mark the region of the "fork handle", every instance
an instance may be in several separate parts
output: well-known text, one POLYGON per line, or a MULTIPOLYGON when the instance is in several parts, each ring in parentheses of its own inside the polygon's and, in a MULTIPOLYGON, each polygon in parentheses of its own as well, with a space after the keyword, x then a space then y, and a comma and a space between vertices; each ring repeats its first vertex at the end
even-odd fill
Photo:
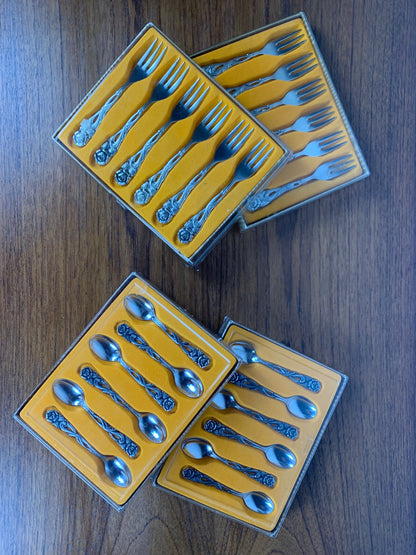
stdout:
POLYGON ((240 179, 233 178, 228 185, 221 190, 218 194, 213 197, 203 209, 186 222, 184 226, 178 231, 178 238, 181 243, 189 243, 199 232, 213 210, 229 192, 235 184, 241 181, 240 179))
POLYGON ((236 57, 230 60, 223 62, 215 63, 204 66, 202 66, 205 72, 212 77, 216 77, 229 69, 250 59, 259 55, 259 52, 252 52, 254 53, 249 53, 242 56, 236 57))
POLYGON ((138 204, 147 204, 159 190, 162 184, 170 172, 186 153, 192 145, 194 143, 189 143, 173 156, 170 159, 163 168, 146 180, 135 193, 135 199, 138 204))
POLYGON ((89 118, 82 121, 78 130, 73 134, 73 141, 76 146, 81 147, 85 146, 93 136, 106 115, 111 108, 118 100, 130 83, 126 83, 116 91, 94 115, 89 118))
POLYGON ((247 203, 246 208, 249 212, 254 212, 271 204, 272 202, 286 193, 299 187, 307 183, 312 180, 310 176, 306 177, 306 178, 296 181, 274 188, 270 189, 266 189, 253 196, 247 203))
POLYGON ((165 224, 171 221, 172 219, 178 212, 192 191, 202 180, 214 164, 209 164, 195 175, 189 183, 177 193, 167 200, 159 210, 158 210, 156 215, 160 224, 165 224))
POLYGON ((280 106, 285 105, 285 98, 282 99, 273 103, 268 104, 249 110, 251 111, 249 112, 255 116, 262 114, 280 106))
POLYGON ((272 76, 268 76, 266 77, 260 78, 243 84, 243 85, 235 87, 227 88, 226 90, 234 97, 235 97, 241 94, 246 91, 261 85, 263 84, 274 80, 272 76))
POLYGON ((119 149, 127 134, 130 130, 137 122, 146 110, 154 101, 148 101, 134 114, 128 119, 124 126, 106 141, 101 146, 94 154, 95 161, 100 165, 106 165, 119 149))
POLYGON ((148 139, 139 151, 138 151, 125 162, 117 171, 115 175, 115 179, 118 184, 122 186, 127 185, 137 172, 151 149, 157 142, 171 124, 173 122, 169 121, 157 131, 157 132, 148 139))

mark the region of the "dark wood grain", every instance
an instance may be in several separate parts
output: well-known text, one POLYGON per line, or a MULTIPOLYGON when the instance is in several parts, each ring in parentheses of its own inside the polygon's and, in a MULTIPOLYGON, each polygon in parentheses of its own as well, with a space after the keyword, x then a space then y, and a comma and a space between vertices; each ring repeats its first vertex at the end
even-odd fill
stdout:
POLYGON ((1 399, 0 552, 6 554, 68 553, 177 554, 337 553, 409 555, 415 551, 415 303, 415 90, 415 1, 311 1, 277 2, 157 0, 113 2, 109 0, 4 0, 0 5, 1 76, 0 253, 0 302, 1 324, 0 391, 1 399), (216 331, 226 315, 350 376, 349 383, 278 537, 274 540, 202 508, 155 490, 148 482, 122 514, 115 512, 14 421, 11 415, 126 276, 135 269, 211 329, 216 331), (300 11, 305 10, 372 173, 370 178, 241 235, 235 228, 216 246, 197 272, 189 268, 130 214, 123 212, 110 196, 50 140, 51 134, 147 21, 153 21, 188 54, 300 11))

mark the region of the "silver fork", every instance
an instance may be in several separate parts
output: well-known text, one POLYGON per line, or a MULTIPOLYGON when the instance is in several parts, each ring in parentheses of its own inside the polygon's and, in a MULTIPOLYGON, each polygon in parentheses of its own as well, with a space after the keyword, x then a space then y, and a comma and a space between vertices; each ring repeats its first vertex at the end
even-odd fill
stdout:
POLYGON ((257 51, 225 61, 202 66, 205 72, 214 78, 227 70, 235 66, 260 55, 267 55, 280 56, 288 53, 294 50, 306 42, 306 40, 301 40, 304 36, 302 30, 297 30, 286 35, 277 40, 273 40, 266 44, 264 47, 257 51))
POLYGON ((247 140, 254 130, 252 129, 245 133, 248 127, 248 123, 243 127, 244 121, 240 121, 228 134, 223 141, 219 144, 211 161, 191 179, 184 188, 167 200, 161 208, 156 213, 157 220, 162 224, 168 223, 178 212, 190 194, 214 166, 221 162, 229 159, 237 153, 247 140))
POLYGON ((94 157, 97 163, 101 165, 107 164, 120 147, 130 129, 134 126, 146 110, 155 102, 166 99, 176 91, 183 81, 189 69, 189 66, 181 73, 183 67, 185 62, 180 63, 179 57, 175 62, 165 73, 154 88, 150 97, 145 104, 138 109, 127 121, 124 126, 105 142, 95 153, 94 157))
POLYGON ((198 78, 174 107, 168 120, 156 133, 152 135, 138 151, 126 161, 116 173, 114 178, 119 185, 126 185, 137 172, 146 157, 152 148, 172 124, 178 121, 185 119, 193 114, 198 108, 211 87, 207 86, 203 91, 204 83, 198 86, 200 79, 198 78))
POLYGON ((315 180, 328 181, 339 177, 345 174, 357 166, 353 162, 352 155, 346 155, 330 161, 325 162, 316 168, 313 173, 299 180, 271 189, 266 189, 255 195, 248 202, 246 207, 249 212, 254 212, 266 206, 289 191, 293 190, 305 184, 315 180))
POLYGON ((167 47, 160 51, 163 43, 158 41, 157 37, 150 45, 138 61, 132 70, 127 81, 116 91, 94 115, 89 118, 82 121, 80 127, 73 135, 73 140, 76 146, 81 147, 85 146, 95 133, 107 113, 130 85, 146 78, 152 74, 158 66, 166 51, 167 47))
POLYGON ((283 98, 276 102, 264 105, 251 110, 249 111, 255 116, 262 114, 280 106, 287 105, 300 106, 313 100, 325 92, 325 86, 321 79, 316 79, 302 86, 287 92, 283 98))
POLYGON ((170 159, 160 170, 144 182, 142 186, 137 190, 134 196, 137 203, 141 204, 145 204, 157 193, 166 177, 175 166, 190 149, 194 144, 203 142, 214 136, 217 131, 221 128, 231 112, 231 108, 224 114, 227 106, 223 106, 221 110, 222 100, 213 107, 195 129, 189 142, 173 156, 170 159))
POLYGON ((327 125, 336 119, 335 111, 329 106, 310 113, 304 116, 299 117, 292 125, 282 129, 274 130, 274 133, 278 136, 294 131, 307 132, 315 131, 316 130, 327 125))
POLYGON ((277 80, 284 81, 291 81, 299 78, 306 74, 315 68, 318 64, 314 63, 316 60, 311 53, 299 58, 298 59, 280 67, 274 72, 271 75, 254 80, 235 87, 227 88, 228 92, 233 96, 237 96, 246 91, 259 86, 263 84, 277 80))
POLYGON ((257 172, 274 150, 274 147, 270 147, 269 143, 263 144, 265 139, 261 139, 251 150, 248 154, 237 166, 232 179, 218 194, 213 197, 203 209, 186 222, 184 226, 178 231, 178 238, 181 243, 189 243, 197 234, 214 209, 224 198, 234 186, 234 185, 251 177, 257 172))
POLYGON ((302 150, 295 153, 291 160, 292 161, 301 157, 305 156, 314 157, 318 157, 323 156, 341 147, 347 143, 347 141, 344 141, 345 137, 341 131, 337 132, 333 133, 319 139, 316 139, 308 143, 302 150))

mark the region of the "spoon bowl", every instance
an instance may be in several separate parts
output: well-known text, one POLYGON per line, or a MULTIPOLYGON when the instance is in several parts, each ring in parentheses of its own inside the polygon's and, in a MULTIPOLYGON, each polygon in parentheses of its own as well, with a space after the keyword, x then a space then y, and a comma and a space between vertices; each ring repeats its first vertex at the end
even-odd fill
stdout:
POLYGON ((121 356, 121 352, 119 347, 115 341, 108 337, 103 335, 96 335, 90 339, 90 347, 94 354, 98 357, 104 361, 111 362, 119 362, 122 360, 121 356))
POLYGON ((313 419, 317 414, 317 407, 310 401, 306 397, 296 395, 288 398, 284 401, 286 404, 287 408, 291 414, 299 418, 306 419, 313 419))
POLYGON ((241 496, 246 506, 251 510, 257 513, 262 514, 270 514, 274 509, 274 504, 271 498, 264 493, 255 491, 242 494, 241 496))
POLYGON ((65 379, 58 379, 53 384, 53 390, 58 399, 64 403, 71 406, 83 406, 85 403, 85 398, 84 393, 81 387, 73 381, 65 379))
POLYGON ((154 307, 151 302, 144 297, 140 295, 135 294, 131 294, 126 297, 124 301, 124 305, 127 311, 134 317, 141 320, 146 321, 150 321, 156 319, 156 313, 154 307))
POLYGON ((104 469, 106 474, 111 481, 116 485, 120 487, 126 488, 130 485, 132 480, 130 471, 126 464, 125 464, 123 460, 113 456, 103 455, 102 454, 101 459, 104 465, 104 469))
POLYGON ((154 443, 163 443, 165 440, 167 435, 166 430, 163 424, 159 418, 155 414, 149 413, 143 413, 138 417, 139 427, 141 431, 148 439, 154 443))

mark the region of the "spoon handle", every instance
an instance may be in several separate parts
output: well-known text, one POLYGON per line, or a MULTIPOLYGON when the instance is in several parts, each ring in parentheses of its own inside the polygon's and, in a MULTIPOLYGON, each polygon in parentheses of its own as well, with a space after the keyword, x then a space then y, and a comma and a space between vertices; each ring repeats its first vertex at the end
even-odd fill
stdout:
POLYGON ((232 429, 224 425, 217 420, 213 419, 208 419, 203 426, 205 431, 217 436, 236 441, 241 444, 247 446, 255 448, 264 451, 263 446, 238 433, 232 429))
POLYGON ((107 432, 110 436, 126 453, 129 457, 133 458, 137 456, 139 449, 138 445, 127 436, 113 427, 105 420, 85 405, 85 409, 91 417, 103 430, 107 432))
POLYGON ((317 393, 321 390, 321 384, 318 380, 306 375, 299 373, 290 370, 273 363, 259 359, 259 362, 274 371, 288 378, 295 383, 301 386, 310 391, 317 393))
POLYGON ((258 421, 267 425, 274 430, 279 433, 290 439, 295 440, 298 436, 298 429, 285 422, 268 417, 260 413, 237 404, 235 407, 236 408, 248 416, 249 416, 258 421))
POLYGON ((175 344, 177 344, 188 357, 201 368, 206 368, 210 364, 210 360, 208 356, 202 351, 196 347, 186 341, 166 326, 164 323, 157 319, 154 319, 154 321, 168 336, 175 344))
POLYGON ((182 470, 182 476, 186 479, 195 483, 198 483, 206 486, 210 486, 214 487, 220 491, 232 494, 237 496, 242 497, 241 493, 215 480, 209 476, 203 473, 192 467, 188 466, 182 470))
POLYGON ((129 342, 145 352, 152 358, 158 362, 163 366, 169 370, 174 373, 175 369, 166 361, 152 348, 148 344, 144 339, 131 328, 126 324, 120 324, 117 328, 117 333, 129 342))
POLYGON ((102 455, 87 441, 63 415, 56 410, 48 410, 45 416, 46 420, 69 436, 74 438, 82 447, 86 449, 92 454, 96 456, 102 460, 102 455))
POLYGON ((281 396, 269 389, 263 386, 254 380, 237 371, 232 376, 228 382, 236 385, 236 386, 258 392, 266 396, 274 399, 280 401, 285 402, 285 398, 281 396))
POLYGON ((275 486, 276 482, 276 477, 262 470, 246 466, 231 460, 216 455, 215 459, 216 458, 231 468, 238 471, 243 473, 248 477, 255 480, 263 485, 271 488, 275 486))

